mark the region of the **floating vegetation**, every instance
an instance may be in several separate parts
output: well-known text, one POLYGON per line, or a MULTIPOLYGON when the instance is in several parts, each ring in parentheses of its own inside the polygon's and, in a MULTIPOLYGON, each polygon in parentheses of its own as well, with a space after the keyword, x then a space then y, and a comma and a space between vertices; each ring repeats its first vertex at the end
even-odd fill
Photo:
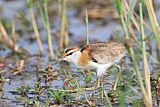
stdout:
POLYGON ((21 73, 23 70, 24 64, 24 60, 19 60, 21 61, 16 62, 16 64, 14 68, 10 68, 12 69, 11 72, 12 73, 15 75, 21 73))
POLYGON ((44 73, 43 76, 45 79, 45 83, 47 84, 49 82, 54 80, 54 78, 55 80, 58 75, 58 72, 54 69, 52 65, 49 64, 45 69, 43 72, 44 73))

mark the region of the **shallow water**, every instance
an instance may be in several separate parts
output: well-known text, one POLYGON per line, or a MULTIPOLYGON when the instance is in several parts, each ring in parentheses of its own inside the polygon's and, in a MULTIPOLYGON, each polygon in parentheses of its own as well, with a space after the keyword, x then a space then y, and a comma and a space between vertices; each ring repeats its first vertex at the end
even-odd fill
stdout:
MULTIPOLYGON (((32 56, 34 57, 28 57, 26 61, 25 59, 25 63, 24 70, 18 75, 13 75, 10 71, 8 66, 11 64, 11 65, 15 66, 15 63, 20 59, 16 56, 12 56, 11 51, 5 48, 4 49, 4 50, 0 48, 0 56, 4 58, 3 61, 6 65, 5 70, 5 78, 11 80, 8 82, 4 82, 3 87, 3 93, 1 93, 1 100, 3 99, 7 99, 10 101, 16 101, 16 96, 18 95, 12 95, 14 94, 9 91, 12 91, 21 86, 25 83, 29 84, 29 86, 33 88, 35 86, 35 82, 38 80, 37 73, 37 65, 38 63, 40 67, 41 68, 45 67, 50 63, 53 65, 56 70, 60 70, 61 71, 59 75, 51 82, 50 83, 51 87, 56 88, 58 89, 63 87, 64 85, 64 79, 67 77, 61 69, 60 64, 59 65, 56 61, 51 62, 49 61, 48 56, 48 48, 46 40, 46 32, 44 31, 41 18, 37 18, 40 31, 44 48, 44 56, 40 58, 39 64, 37 59, 39 58, 32 56)), ((102 20, 89 20, 89 36, 90 42, 95 41, 93 40, 100 41, 106 41, 110 39, 114 34, 118 32, 119 35, 123 35, 122 30, 122 29, 118 20, 114 19, 104 19, 102 20)), ((68 14, 68 25, 69 23, 68 29, 69 33, 72 34, 70 44, 72 44, 73 40, 76 45, 80 45, 80 42, 85 40, 86 36, 86 29, 85 18, 83 17, 78 17, 76 16, 78 11, 77 9, 71 8, 67 10, 68 14)), ((13 1, 0 1, 0 8, 4 10, 3 11, 0 15, 0 17, 4 19, 9 22, 11 22, 15 16, 17 11, 27 15, 26 16, 26 17, 29 21, 29 15, 25 1, 19 0, 15 0, 13 1)), ((21 31, 22 35, 19 34, 19 36, 17 42, 18 45, 24 48, 31 54, 38 54, 39 52, 38 46, 36 41, 33 37, 33 34, 27 30, 25 31, 22 31, 27 28, 21 28, 21 22, 17 20, 16 23, 16 28, 21 31)), ((60 18, 56 16, 52 15, 54 16, 49 16, 51 17, 50 21, 52 21, 51 29, 53 41, 55 52, 57 52, 58 46, 57 40, 55 36, 55 32, 60 28, 60 18)), ((72 66, 72 68, 66 71, 77 77, 81 85, 85 86, 86 84, 84 81, 84 74, 72 66)), ((117 75, 116 70, 112 70, 114 75, 110 75, 110 71, 105 78, 107 82, 108 81, 113 83, 115 81, 116 73, 117 75)), ((110 91, 111 85, 105 83, 105 87, 108 93, 109 89, 110 91)), ((9 102, 11 103, 6 103, 10 106, 15 106, 17 102, 9 102)), ((93 76, 92 81, 96 81, 96 74, 95 71, 93 76)), ((157 49, 153 48, 152 51, 153 55, 156 56, 156 50, 157 49)), ((140 99, 140 96, 134 96, 136 97, 132 99, 140 99)), ((42 85, 45 85, 44 80, 40 80, 42 81, 42 85)), ((43 77, 41 73, 40 72, 39 77, 43 77)), ((155 44, 151 42, 153 46, 154 47, 155 44)), ((151 69, 154 66, 150 65, 151 69)), ((29 96, 33 96, 31 93, 29 96)), ((56 59, 58 59, 57 57, 56 55, 56 59)), ((97 91, 96 89, 95 94, 97 91)))

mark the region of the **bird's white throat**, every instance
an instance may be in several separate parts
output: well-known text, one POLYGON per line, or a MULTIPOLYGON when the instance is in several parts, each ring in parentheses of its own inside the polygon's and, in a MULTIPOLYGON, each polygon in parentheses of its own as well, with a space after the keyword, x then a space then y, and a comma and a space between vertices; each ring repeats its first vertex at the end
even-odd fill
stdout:
POLYGON ((65 57, 63 60, 65 60, 74 64, 78 67, 78 59, 82 53, 79 51, 74 52, 72 55, 70 55, 65 57))

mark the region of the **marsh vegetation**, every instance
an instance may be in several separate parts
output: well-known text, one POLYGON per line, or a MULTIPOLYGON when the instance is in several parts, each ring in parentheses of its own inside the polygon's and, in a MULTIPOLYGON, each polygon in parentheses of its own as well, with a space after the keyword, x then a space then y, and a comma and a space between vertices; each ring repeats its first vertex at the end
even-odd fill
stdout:
POLYGON ((159 25, 160 21, 159 17, 160 15, 160 0, 76 0, 1 0, 0 3, 0 79, 0 106, 11 106, 28 107, 32 106, 36 107, 65 106, 105 106, 114 107, 118 106, 122 107, 129 106, 138 107, 145 106, 150 107, 155 106, 160 106, 159 101, 160 79, 160 29, 159 25), (119 70, 114 66, 109 69, 102 80, 103 81, 100 88, 92 90, 87 90, 87 89, 96 85, 96 80, 97 78, 95 70, 85 70, 76 68, 74 65, 66 62, 59 62, 59 59, 63 57, 63 52, 66 47, 77 46, 81 47, 91 42, 97 42, 100 41, 118 41, 124 44, 128 50, 128 54, 122 65, 121 76, 117 82, 117 87, 114 91, 114 85, 119 70))

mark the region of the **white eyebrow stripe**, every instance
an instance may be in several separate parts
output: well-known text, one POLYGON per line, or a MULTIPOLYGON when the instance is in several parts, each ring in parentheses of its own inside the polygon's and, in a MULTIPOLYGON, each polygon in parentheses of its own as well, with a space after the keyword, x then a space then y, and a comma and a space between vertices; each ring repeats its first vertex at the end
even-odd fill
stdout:
POLYGON ((72 53, 78 50, 74 49, 72 50, 71 50, 67 53, 72 53))

